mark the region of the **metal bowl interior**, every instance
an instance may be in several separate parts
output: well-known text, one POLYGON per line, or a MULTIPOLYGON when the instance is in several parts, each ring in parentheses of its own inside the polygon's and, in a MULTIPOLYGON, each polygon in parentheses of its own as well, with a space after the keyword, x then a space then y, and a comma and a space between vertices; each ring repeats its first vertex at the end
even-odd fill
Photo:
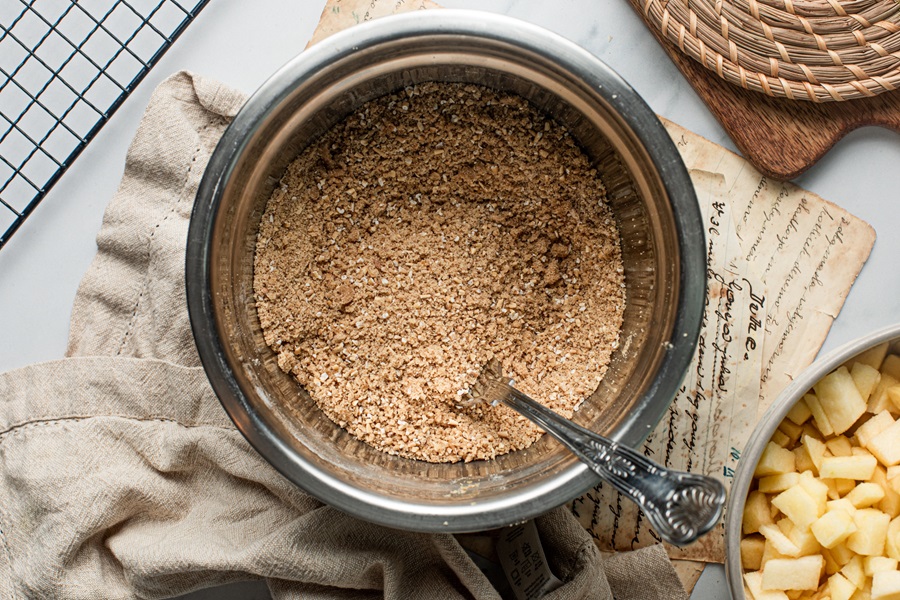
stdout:
POLYGON ((857 355, 885 342, 890 342, 892 351, 896 352, 900 343, 900 323, 874 332, 851 342, 823 356, 806 369, 784 390, 763 415, 741 454, 739 466, 735 473, 726 510, 726 578, 734 600, 744 600, 743 572, 740 555, 740 544, 743 512, 755 469, 763 450, 775 431, 792 407, 823 377, 857 355))
POLYGON ((187 280, 190 315, 200 355, 213 387, 232 419, 255 448, 290 480, 318 498, 359 517, 391 526, 426 531, 474 531, 521 521, 567 502, 596 484, 596 477, 566 450, 546 436, 529 449, 486 461, 451 464, 431 464, 387 455, 355 439, 327 418, 294 380, 280 370, 261 333, 252 293, 254 243, 264 206, 288 163, 309 143, 368 100, 423 81, 469 82, 519 94, 567 127, 601 172, 620 230, 627 285, 627 304, 620 344, 601 386, 577 413, 577 422, 634 446, 644 440, 669 405, 694 352, 705 291, 705 255, 701 219, 692 185, 675 147, 657 118, 631 88, 590 53, 545 30, 508 18, 472 11, 426 11, 369 22, 322 41, 277 72, 248 102, 226 132, 212 158, 199 191, 188 238, 187 280))

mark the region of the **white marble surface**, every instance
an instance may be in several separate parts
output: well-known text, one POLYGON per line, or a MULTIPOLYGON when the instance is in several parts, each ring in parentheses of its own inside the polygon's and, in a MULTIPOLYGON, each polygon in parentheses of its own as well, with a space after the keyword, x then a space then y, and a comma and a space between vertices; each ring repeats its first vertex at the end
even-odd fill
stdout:
MULTIPOLYGON (((154 86, 181 68, 216 78, 250 93, 272 72, 305 47, 319 16, 325 0, 220 0, 211 3, 112 119, 31 217, 0 253, 0 371, 64 356, 70 309, 79 281, 92 258, 103 209, 114 193, 122 173, 125 152, 154 86)), ((900 139, 892 132, 871 128, 851 133, 797 183, 869 221, 879 233, 875 248, 829 335, 823 351, 900 319, 900 279, 897 258, 900 254, 900 199, 895 177, 900 160, 900 139)), ((656 112, 714 141, 734 149, 730 140, 624 0, 558 0, 554 1, 444 0, 444 6, 485 10, 511 15, 543 26, 577 42, 600 57, 630 82, 656 112)), ((706 600, 728 597, 720 568, 706 572, 692 598, 706 600)), ((261 589, 252 585, 230 590, 228 598, 266 597, 261 589)), ((227 597, 218 592, 190 597, 227 597)))

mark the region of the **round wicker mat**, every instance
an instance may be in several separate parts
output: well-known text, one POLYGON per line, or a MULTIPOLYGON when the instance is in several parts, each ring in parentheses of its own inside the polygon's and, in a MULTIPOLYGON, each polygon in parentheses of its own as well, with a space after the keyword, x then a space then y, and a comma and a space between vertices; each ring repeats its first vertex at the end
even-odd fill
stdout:
POLYGON ((631 0, 641 9, 649 23, 683 52, 731 83, 775 97, 818 102, 840 101, 873 96, 900 87, 900 4, 894 0, 631 0))

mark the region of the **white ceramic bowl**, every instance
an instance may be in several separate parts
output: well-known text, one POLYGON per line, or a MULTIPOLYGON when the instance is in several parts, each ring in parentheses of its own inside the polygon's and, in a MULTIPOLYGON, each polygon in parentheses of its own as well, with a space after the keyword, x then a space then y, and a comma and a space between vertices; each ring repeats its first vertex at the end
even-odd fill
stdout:
POLYGON ((740 548, 743 513, 748 492, 760 455, 775 431, 791 409, 820 379, 855 356, 885 342, 890 342, 892 347, 900 343, 900 323, 871 333, 846 344, 818 359, 798 376, 776 399, 760 420, 742 453, 732 486, 726 511, 726 576, 733 600, 749 600, 744 592, 740 548))

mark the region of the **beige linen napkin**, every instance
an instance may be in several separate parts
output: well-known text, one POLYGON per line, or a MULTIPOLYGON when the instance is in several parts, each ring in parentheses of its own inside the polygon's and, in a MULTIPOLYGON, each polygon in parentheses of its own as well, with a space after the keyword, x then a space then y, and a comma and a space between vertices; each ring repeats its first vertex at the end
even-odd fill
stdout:
MULTIPOLYGON (((299 491, 259 457, 231 424, 207 383, 190 333, 184 290, 184 247, 192 203, 207 160, 228 123, 245 100, 242 95, 208 79, 179 72, 156 89, 129 151, 121 186, 107 210, 98 239, 98 253, 82 283, 74 305, 68 358, 0 374, 0 592, 4 598, 161 598, 232 581, 264 577, 275 599, 304 598, 500 598, 454 537, 395 531, 351 518, 299 491)), ((536 520, 550 567, 564 585, 546 596, 550 599, 603 598, 686 598, 660 546, 602 561, 593 541, 566 509, 558 509, 536 520)))

